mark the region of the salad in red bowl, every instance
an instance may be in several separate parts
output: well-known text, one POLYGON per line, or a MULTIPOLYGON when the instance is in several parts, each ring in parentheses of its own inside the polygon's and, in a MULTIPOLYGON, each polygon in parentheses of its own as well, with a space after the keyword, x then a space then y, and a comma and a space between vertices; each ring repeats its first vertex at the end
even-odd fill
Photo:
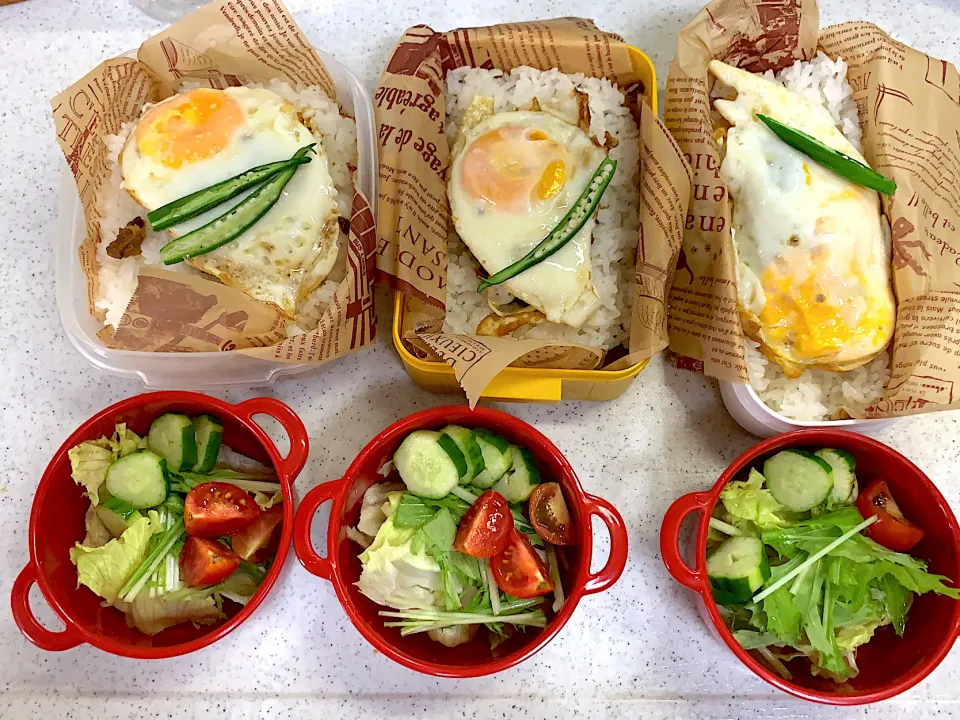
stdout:
POLYGON ((792 677, 788 664, 797 659, 808 660, 810 672, 843 683, 858 674, 857 650, 870 641, 879 629, 889 625, 898 636, 904 635, 908 614, 916 596, 929 592, 960 599, 949 578, 928 572, 925 562, 906 554, 925 534, 901 512, 884 478, 875 477, 861 490, 858 486, 855 457, 844 450, 787 448, 750 468, 746 477, 726 484, 709 522, 706 568, 712 595, 734 638, 744 649, 758 653, 767 666, 788 680, 792 677))
POLYGON ((151 636, 179 623, 212 624, 224 618, 224 602, 244 605, 253 597, 267 573, 280 540, 283 513, 281 488, 273 470, 234 452, 222 443, 223 425, 210 413, 191 417, 178 413, 165 413, 154 420, 146 437, 140 437, 123 424, 116 425, 113 436, 83 442, 68 450, 72 479, 84 488, 89 504, 84 519, 86 536, 70 550, 70 561, 76 566, 78 582, 126 615, 127 624, 151 636))
POLYGON ((543 482, 532 453, 485 428, 450 425, 440 430, 417 430, 407 435, 382 473, 386 481, 370 486, 364 494, 358 524, 346 533, 364 549, 359 556, 362 568, 357 587, 366 597, 387 609, 378 611, 386 626, 399 628, 402 636, 423 633, 450 648, 471 641, 483 627, 493 647, 528 627, 545 628, 549 613, 557 613, 565 602, 559 567, 564 546, 576 544, 577 534, 559 483, 543 482))

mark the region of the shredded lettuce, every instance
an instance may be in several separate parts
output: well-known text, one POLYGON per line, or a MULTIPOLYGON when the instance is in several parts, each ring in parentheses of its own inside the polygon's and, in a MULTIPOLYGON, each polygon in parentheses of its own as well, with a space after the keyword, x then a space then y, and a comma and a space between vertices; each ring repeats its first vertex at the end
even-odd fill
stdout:
POLYGON ((147 517, 140 518, 124 531, 120 538, 113 539, 100 547, 93 548, 78 544, 70 550, 70 559, 77 568, 78 583, 86 586, 109 603, 114 603, 121 589, 144 559, 152 535, 163 530, 158 514, 152 510, 147 517))

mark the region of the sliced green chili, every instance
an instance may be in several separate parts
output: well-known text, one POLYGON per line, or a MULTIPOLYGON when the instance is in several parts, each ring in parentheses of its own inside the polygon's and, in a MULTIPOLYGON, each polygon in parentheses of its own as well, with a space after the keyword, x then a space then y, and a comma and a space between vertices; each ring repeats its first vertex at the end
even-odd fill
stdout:
POLYGON ((558 251, 572 239, 582 228, 597 207, 616 170, 617 161, 605 157, 592 176, 584 190, 561 221, 528 253, 524 257, 480 282, 477 291, 481 292, 488 287, 501 284, 542 261, 558 251))
POLYGON ((197 216, 217 206, 250 188, 259 185, 278 173, 293 167, 310 162, 311 158, 301 155, 290 159, 257 166, 229 179, 176 200, 148 213, 147 218, 154 232, 164 230, 176 224, 197 216))
MULTIPOLYGON (((199 256, 210 252, 236 238, 257 222, 272 208, 279 198, 285 186, 294 175, 298 168, 298 163, 276 174, 250 195, 227 212, 205 225, 164 245, 159 253, 165 265, 175 264, 185 259, 199 256)), ((300 149, 294 157, 303 157, 312 147, 312 145, 300 149)))
POLYGON ((885 177, 868 166, 849 156, 831 148, 805 133, 762 114, 756 116, 786 144, 813 159, 814 161, 852 183, 875 190, 886 195, 892 195, 897 187, 895 182, 885 177))

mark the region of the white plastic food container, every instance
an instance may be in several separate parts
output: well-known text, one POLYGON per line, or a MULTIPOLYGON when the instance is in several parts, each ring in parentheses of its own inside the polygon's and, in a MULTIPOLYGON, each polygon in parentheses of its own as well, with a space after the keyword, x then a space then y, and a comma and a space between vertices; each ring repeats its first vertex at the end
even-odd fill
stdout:
MULTIPOLYGON (((59 207, 59 235, 56 241, 56 294, 62 323, 67 336, 80 353, 94 366, 113 375, 139 379, 149 388, 185 387, 202 388, 269 385, 279 378, 318 370, 321 366, 309 363, 291 364, 250 357, 237 352, 166 353, 114 350, 106 347, 96 334, 102 327, 88 312, 86 280, 76 254, 85 234, 83 210, 72 175, 64 162, 59 207)), ((358 183, 376 218, 378 168, 374 114, 370 96, 353 73, 332 57, 318 50, 319 55, 335 84, 341 108, 356 119, 358 151, 358 183)))
POLYGON ((745 430, 759 437, 770 437, 777 434, 805 428, 824 427, 842 429, 867 435, 871 435, 893 424, 899 418, 867 419, 853 419, 826 421, 804 421, 790 419, 772 410, 762 402, 753 388, 748 384, 719 381, 720 391, 725 406, 729 413, 745 430))

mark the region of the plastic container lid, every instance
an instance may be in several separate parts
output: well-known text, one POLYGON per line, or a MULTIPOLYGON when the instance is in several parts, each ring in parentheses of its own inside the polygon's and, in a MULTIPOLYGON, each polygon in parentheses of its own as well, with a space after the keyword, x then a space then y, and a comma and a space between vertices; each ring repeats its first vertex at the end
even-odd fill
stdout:
MULTIPOLYGON (((101 370, 121 377, 138 378, 149 388, 185 387, 268 386, 279 378, 318 370, 320 366, 311 363, 291 364, 251 357, 238 352, 163 353, 109 349, 96 335, 102 325, 88 313, 86 280, 77 257, 77 250, 85 235, 83 210, 71 173, 64 162, 59 205, 59 233, 56 243, 56 294, 62 323, 68 339, 90 363, 101 370)), ((358 160, 357 181, 376 218, 378 172, 375 123, 371 99, 355 75, 346 67, 322 51, 317 52, 337 87, 338 99, 344 112, 355 117, 357 126, 358 160)))

